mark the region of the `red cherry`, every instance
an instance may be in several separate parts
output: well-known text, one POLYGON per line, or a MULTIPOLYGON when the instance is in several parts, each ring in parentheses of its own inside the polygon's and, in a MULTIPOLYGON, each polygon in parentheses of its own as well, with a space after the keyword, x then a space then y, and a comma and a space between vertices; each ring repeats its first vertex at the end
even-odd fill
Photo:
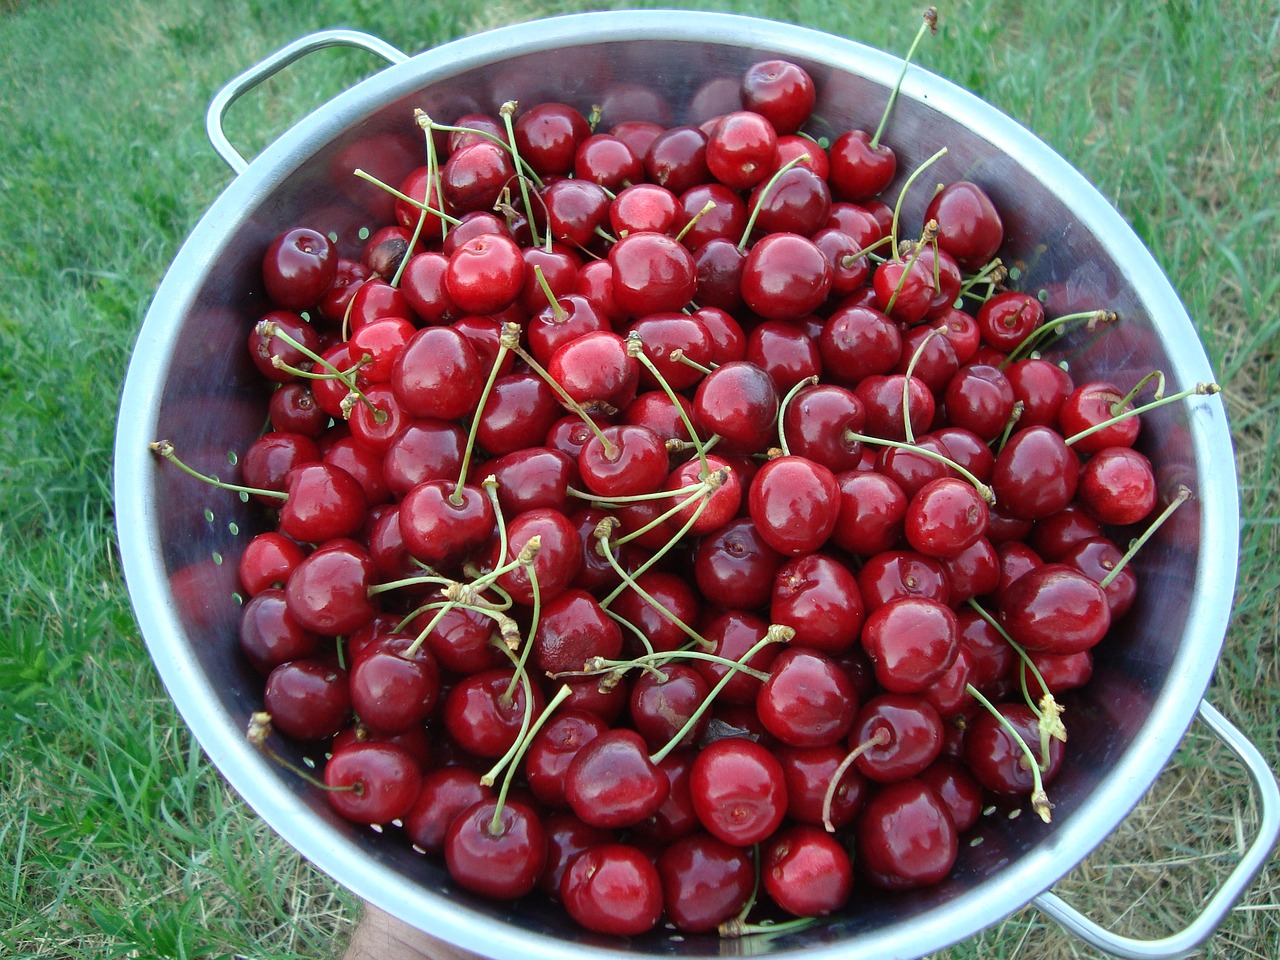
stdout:
POLYGON ((832 191, 839 199, 854 202, 868 200, 880 194, 893 179, 897 169, 895 152, 884 144, 873 144, 871 134, 863 130, 852 130, 838 136, 829 149, 830 175, 832 191))
POLYGON ((632 729, 618 728, 600 734, 581 747, 566 771, 565 799, 576 815, 586 823, 601 827, 616 828, 637 824, 656 812, 669 795, 670 782, 648 755, 648 749, 642 737, 632 729))
POLYGON ((659 133, 650 143, 644 158, 646 176, 649 181, 664 187, 678 195, 696 185, 711 180, 711 174, 707 167, 706 154, 707 135, 696 127, 688 126, 669 127, 659 133))
POLYGON ((678 311, 688 304, 696 292, 696 269, 692 255, 685 247, 664 234, 649 232, 633 232, 622 238, 610 249, 608 257, 613 269, 613 290, 615 302, 623 312, 634 318, 661 311, 678 311))
POLYGON ((754 884, 755 873, 749 852, 740 847, 727 844, 709 834, 700 832, 676 840, 662 849, 657 861, 667 916, 677 929, 687 933, 710 933, 738 913, 746 903, 754 884))
POLYGON ((526 779, 535 797, 546 806, 554 808, 565 808, 565 775, 577 752, 587 743, 608 729, 606 722, 598 715, 579 710, 561 708, 535 735, 524 758, 526 779))
POLYGON ((858 556, 869 557, 889 549, 897 543, 902 531, 908 500, 901 488, 894 480, 882 474, 868 471, 840 473, 836 478, 840 493, 837 521, 832 533, 832 540, 837 546, 858 556))
POLYGON ((340 668, 329 658, 311 658, 305 657, 283 663, 273 668, 267 676, 263 692, 263 707, 271 716, 273 726, 286 736, 303 741, 320 741, 333 736, 351 721, 351 706, 346 671, 340 668))
POLYGON ((338 255, 328 237, 312 229, 300 227, 285 231, 272 241, 263 257, 262 274, 268 298, 282 309, 300 311, 315 306, 330 288, 336 276, 338 261, 338 255))
POLYGON ((1121 526, 1137 523, 1147 517, 1156 505, 1157 496, 1155 475, 1150 460, 1143 454, 1128 447, 1106 447, 1094 454, 1085 464, 1080 473, 1077 495, 1080 503, 1090 514, 1103 524, 1121 526))
POLYGON ((852 682, 833 660, 815 651, 794 647, 783 651, 772 664, 770 676, 758 695, 756 709, 762 723, 771 734, 789 746, 812 747, 834 744, 843 738, 853 723, 857 710, 857 696, 852 682))
POLYGON ((983 303, 978 312, 977 319, 983 342, 996 349, 1007 353, 1019 346, 1026 337, 1044 322, 1044 310, 1039 301, 1031 295, 1015 291, 1005 291, 994 295, 983 303))
POLYGON ((439 670, 429 650, 419 647, 411 657, 407 652, 414 644, 415 638, 406 634, 391 634, 376 641, 352 666, 349 680, 353 707, 363 723, 376 734, 395 735, 421 724, 432 712, 440 692, 439 670))
POLYGON ((812 113, 816 98, 814 81, 805 69, 789 61, 772 59, 754 63, 743 75, 740 92, 742 105, 746 109, 763 115, 779 134, 791 134, 800 129, 812 113))
POLYGON ((743 266, 741 280, 741 290, 744 301, 756 314, 771 320, 794 320, 814 312, 826 298, 833 280, 831 267, 821 250, 810 239, 793 233, 771 233, 751 247, 743 266))
POLYGON ((767 462, 752 480, 748 499, 750 515, 761 535, 769 545, 784 555, 794 556, 815 551, 830 538, 837 521, 840 495, 834 474, 824 466, 798 456, 783 456, 767 462))
POLYGON ((536 685, 531 685, 533 696, 531 702, 524 683, 513 682, 514 672, 508 668, 496 668, 464 677, 451 687, 446 695, 442 715, 444 726, 457 745, 476 757, 495 758, 502 756, 517 739, 526 716, 539 714, 545 702, 540 690, 536 685))
POLYGON ((829 802, 827 798, 831 783, 840 768, 846 752, 842 744, 806 748, 780 747, 775 751, 783 768, 786 779, 788 803, 787 814, 791 820, 816 826, 829 822, 838 829, 851 823, 865 800, 867 792, 866 780, 854 765, 846 764, 829 802))
POLYGON ((588 122, 575 108, 563 103, 544 102, 532 106, 520 114, 514 123, 515 142, 521 157, 540 175, 567 174, 572 170, 579 144, 591 134, 588 122))
POLYGON ((932 197, 924 215, 925 220, 935 220, 938 225, 938 246, 952 255, 962 268, 972 271, 979 269, 993 258, 999 250, 1004 238, 1003 224, 995 205, 982 187, 970 181, 956 181, 947 185, 932 197))
POLYGON ((421 786, 412 806, 403 818, 405 834, 417 848, 428 854, 443 855, 446 834, 451 823, 460 814, 475 804, 492 798, 492 789, 480 784, 480 774, 460 766, 448 766, 427 771, 423 776, 421 786))
POLYGON ((770 621, 792 627, 795 631, 793 642, 797 645, 834 655, 846 651, 857 642, 864 618, 863 602, 854 573, 840 560, 822 553, 811 553, 789 560, 779 569, 773 585, 770 610, 770 621))
POLYGON ((694 761, 690 784, 695 810, 700 821, 709 833, 731 845, 743 847, 762 841, 776 830, 785 816, 786 808, 785 778, 780 763, 767 748, 753 741, 736 737, 716 741, 703 749, 694 761))
POLYGON ((907 541, 914 549, 926 555, 941 558, 955 557, 974 544, 985 534, 988 520, 988 507, 970 482, 945 477, 929 482, 911 498, 904 520, 904 529, 907 541))
MULTIPOLYGON (((1029 795, 1035 786, 1030 767, 1031 759, 998 719, 988 711, 982 711, 973 718, 966 733, 964 755, 966 765, 984 789, 1000 797, 1017 797, 1029 795)), ((1015 728, 1037 763, 1042 763, 1038 718, 1025 703, 996 704, 996 709, 1007 723, 1015 728)), ((1060 770, 1064 751, 1064 744, 1055 738, 1048 738, 1049 754, 1048 767, 1041 770, 1042 785, 1050 784, 1060 770)))
POLYGON ((761 882, 765 891, 780 909, 799 917, 825 916, 843 907, 848 901, 853 885, 853 867, 848 853, 836 838, 818 827, 807 825, 793 825, 781 831, 767 842, 761 853, 761 882))
POLYGON ((1059 433, 1047 427, 1033 426, 1014 434, 997 455, 990 483, 1002 511, 1016 518, 1034 520, 1050 516, 1065 507, 1075 495, 1079 477, 1078 461, 1059 433))
POLYGON ((375 568, 372 560, 364 548, 353 540, 338 539, 330 541, 299 563, 290 576, 285 588, 289 611, 302 627, 327 636, 348 635, 371 619, 378 609, 368 595, 375 568))
POLYGON ((561 881, 560 896, 569 915, 585 929, 615 936, 636 936, 656 927, 663 911, 663 895, 658 871, 648 857, 635 847, 618 843, 606 843, 591 847, 579 854, 568 866, 561 881))
POLYGON ((938 712, 929 702, 921 697, 887 692, 869 700, 859 712, 849 737, 851 747, 865 747, 854 762, 859 771, 870 780, 884 783, 903 780, 918 775, 939 756, 943 745, 943 724, 938 712))
POLYGON ((708 601, 729 609, 754 609, 766 602, 770 596, 776 573, 784 557, 764 540, 754 522, 747 518, 737 518, 701 540, 697 546, 694 561, 694 577, 699 590, 708 601))
POLYGON ((777 134, 771 123, 761 114, 748 110, 727 113, 712 128, 706 146, 706 162, 709 172, 719 181, 734 190, 748 189, 760 182, 769 172, 775 161, 777 149, 777 134))
POLYGON ((862 644, 874 664, 877 679, 886 690, 897 693, 913 693, 922 690, 939 677, 951 664, 956 654, 958 639, 958 625, 954 612, 942 603, 923 597, 904 597, 886 603, 868 616, 863 628, 862 644))
POLYGON ((887 785, 869 800, 858 820, 857 843, 862 865, 873 884, 888 890, 906 890, 937 883, 947 876, 955 862, 958 851, 957 832, 946 806, 933 789, 918 779, 910 779, 887 785))
POLYGON ((1013 639, 1026 649, 1058 654, 1074 653, 1093 648, 1105 635, 1111 624, 1110 609, 1105 593, 1097 583, 1073 567, 1058 563, 1042 565, 1022 575, 1004 590, 1000 598, 1000 620, 1013 639))
POLYGON ((642 182, 644 173, 643 162, 624 141, 608 134, 591 134, 578 144, 574 159, 574 178, 595 183, 616 194, 620 193, 625 187, 642 182))
POLYGON ((483 800, 471 806, 455 817, 446 834, 444 849, 446 865, 453 880, 467 890, 492 899, 515 900, 534 890, 545 864, 547 851, 545 830, 540 819, 531 807, 519 801, 509 799, 499 811, 496 800, 483 800))

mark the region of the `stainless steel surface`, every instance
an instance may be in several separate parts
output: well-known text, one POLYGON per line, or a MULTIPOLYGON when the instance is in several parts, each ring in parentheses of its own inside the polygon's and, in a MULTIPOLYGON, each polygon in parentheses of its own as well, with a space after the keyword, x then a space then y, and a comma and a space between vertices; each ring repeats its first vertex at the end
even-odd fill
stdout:
POLYGON ((1131 960, 1171 960, 1188 955, 1208 937, 1229 912, 1268 857, 1280 829, 1280 793, 1274 776, 1256 747, 1209 702, 1201 702, 1199 709, 1200 718, 1218 738, 1234 752, 1252 778, 1260 814, 1257 834, 1224 881, 1196 915, 1178 931, 1160 939, 1142 940, 1118 935, 1085 916, 1052 893, 1043 894, 1034 901, 1037 907, 1080 938, 1111 954, 1131 960))
POLYGON ((362 49, 381 57, 391 64, 403 63, 409 57, 379 38, 352 30, 328 30, 305 36, 286 46, 231 80, 213 97, 206 115, 206 129, 213 148, 236 174, 244 173, 249 163, 224 134, 223 123, 229 107, 250 90, 303 57, 313 52, 334 47, 349 47, 362 49))
MULTIPOLYGON (((1140 446, 1153 460, 1163 496, 1185 482, 1196 494, 1141 552, 1139 605, 1098 654, 1094 682, 1067 705, 1072 741, 1068 763, 1052 790, 1056 822, 1047 827, 1030 816, 985 822, 981 846, 964 848, 953 875, 937 888, 893 898, 861 891, 850 909, 809 929, 762 944, 652 935, 623 942, 586 934, 541 901, 492 904, 453 889, 442 867, 412 853, 397 837, 372 835, 338 819, 318 794, 266 762, 241 736, 250 712, 259 706, 259 681, 236 654, 235 558, 254 531, 254 511, 233 496, 200 486, 155 462, 146 443, 163 436, 175 439, 197 467, 227 475, 263 424, 265 394, 248 369, 242 342, 265 306, 257 271, 260 255, 276 232, 302 221, 351 239, 371 219, 363 207, 384 202, 349 174, 358 165, 391 181, 419 162, 410 116, 417 106, 439 120, 517 100, 556 99, 609 110, 640 101, 636 88, 660 92, 673 106, 667 121, 696 122, 719 110, 725 81, 763 57, 789 57, 811 69, 820 91, 816 135, 874 124, 901 66, 898 59, 828 35, 783 24, 717 14, 640 12, 579 15, 525 24, 460 40, 391 67, 325 105, 262 152, 226 189, 191 234, 158 291, 138 341, 123 395, 116 451, 117 516, 125 571, 143 634, 169 691, 210 757, 260 814, 308 858, 365 899, 446 940, 490 957, 715 956, 765 952, 820 958, 910 958, 965 938, 1021 907, 1057 880, 1112 831, 1153 782, 1195 715, 1223 641, 1233 598, 1238 540, 1237 492, 1229 430, 1221 400, 1203 396, 1146 416, 1140 446)), ((911 68, 887 134, 906 173, 944 144, 950 151, 928 174, 929 182, 968 178, 983 183, 1003 212, 1010 248, 1022 259, 1022 288, 1047 291, 1051 314, 1107 306, 1124 319, 1103 336, 1068 335, 1056 348, 1078 378, 1097 375, 1130 384, 1155 367, 1167 373, 1170 391, 1213 378, 1193 325, 1155 261, 1118 214, 1075 170, 1022 127, 949 82, 911 68)), ((928 190, 912 191, 905 222, 918 222, 928 190)))

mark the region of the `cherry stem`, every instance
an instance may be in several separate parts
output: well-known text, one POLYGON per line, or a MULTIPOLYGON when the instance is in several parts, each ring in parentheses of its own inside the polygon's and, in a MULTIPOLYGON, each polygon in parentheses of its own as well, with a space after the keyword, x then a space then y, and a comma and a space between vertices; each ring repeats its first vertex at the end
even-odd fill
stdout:
POLYGON ((1105 590, 1151 537, 1185 501, 1191 498, 1192 492, 1187 486, 1179 484, 1175 497, 1140 536, 1135 538, 1112 570, 1098 583, 1105 590))
POLYGON ((627 336, 627 350, 629 355, 635 357, 657 382, 672 404, 690 436, 701 465, 701 478, 705 480, 710 472, 706 457, 706 445, 700 439, 688 414, 675 391, 644 351, 643 342, 638 334, 634 331, 627 336))
POLYGON ((491 474, 483 480, 481 486, 490 502, 495 515, 495 522, 499 537, 499 548, 497 556, 504 557, 508 549, 508 538, 504 515, 502 511, 498 497, 498 489, 499 485, 496 477, 491 474))
POLYGON ((214 487, 242 494, 263 496, 287 501, 289 495, 285 492, 251 487, 226 482, 200 472, 182 461, 178 456, 172 442, 167 439, 150 443, 149 448, 156 454, 166 460, 185 473, 214 487))
POLYGON ((886 727, 879 727, 870 738, 852 749, 841 761, 832 775, 825 791, 822 807, 822 823, 827 832, 834 833, 836 828, 831 820, 835 798, 841 778, 860 755, 877 746, 886 746, 892 741, 892 735, 886 727))
POLYGON ((802 163, 809 161, 811 157, 807 153, 793 158, 781 166, 770 178, 760 192, 755 205, 751 210, 738 246, 739 251, 745 251, 756 222, 766 199, 784 173, 802 163))
POLYGON ((1153 400, 1159 400, 1163 398, 1166 384, 1163 372, 1159 370, 1154 370, 1141 379, 1125 396, 1112 404, 1110 411, 1114 417, 1120 415, 1129 404, 1133 402, 1137 395, 1146 385, 1154 380, 1158 383, 1153 395, 1153 400))
MULTIPOLYGON (((613 530, 619 523, 616 518, 610 516, 603 519, 597 526, 594 533, 603 556, 622 581, 612 592, 600 601, 600 606, 607 611, 611 603, 630 586, 643 600, 668 619, 690 638, 705 648, 713 648, 713 644, 688 625, 646 591, 634 579, 656 561, 652 556, 634 576, 623 568, 614 553, 609 538, 613 530)), ((663 550, 655 553, 659 557, 670 548, 670 542, 663 550)))
POLYGON ((611 509, 628 504, 645 502, 675 497, 694 492, 707 485, 702 482, 669 490, 660 490, 642 494, 622 495, 614 497, 602 497, 588 491, 583 491, 573 487, 567 487, 566 491, 568 495, 587 501, 607 509, 611 509))
POLYGON ((999 258, 994 258, 975 273, 964 281, 960 290, 960 297, 968 296, 985 301, 989 298, 998 284, 1004 281, 1007 276, 1008 272, 999 258), (971 293, 972 287, 985 282, 988 286, 988 292, 980 297, 971 293))
POLYGON ((602 444, 604 455, 611 460, 617 457, 616 446, 603 432, 600 426, 548 371, 519 344, 519 325, 513 322, 508 322, 504 329, 503 339, 523 361, 556 392, 563 405, 583 421, 602 444))
POLYGON ((1045 823, 1051 822, 1051 813, 1052 805, 1049 801, 1043 785, 1040 765, 1024 739, 1018 731, 986 697, 971 684, 967 684, 966 689, 1001 725, 1022 750, 1028 761, 1028 765, 1033 779, 1033 789, 1030 797, 1033 808, 1045 823))
POLYGON ((340 370, 328 360, 280 328, 276 321, 262 320, 257 323, 255 331, 266 340, 278 338, 301 353, 317 365, 329 371, 348 388, 350 394, 341 402, 345 418, 349 418, 353 396, 357 402, 363 402, 372 413, 375 423, 384 423, 388 416, 386 411, 376 407, 358 387, 354 371, 365 362, 364 357, 349 371, 340 370))
POLYGON ((1210 382, 1201 382, 1192 387, 1152 401, 1146 404, 1121 413, 1109 419, 1084 430, 1066 439, 1065 443, 1069 446, 1116 423, 1192 396, 1217 395, 1221 389, 1218 384, 1210 382))
POLYGON ((717 696, 755 654, 771 643, 788 643, 794 636, 794 628, 779 624, 771 624, 762 638, 743 654, 712 688, 707 696, 666 744, 650 757, 651 762, 658 764, 673 750, 674 750, 705 713, 717 696))
POLYGON ((687 233, 693 228, 700 219, 714 209, 716 205, 715 201, 708 199, 704 205, 689 221, 679 232, 674 238, 677 243, 682 242, 687 233))
POLYGON ((568 312, 560 303, 545 276, 540 264, 535 264, 533 269, 536 281, 544 294, 550 306, 555 322, 560 323, 564 322, 568 316, 568 312))
MULTIPOLYGON (((1036 665, 1024 648, 1012 638, 1001 624, 974 598, 968 598, 966 602, 982 619, 986 621, 1017 654, 1027 669, 1029 669, 1045 695, 1051 694, 1048 686, 1036 665)), ((1023 693, 1029 707, 1040 717, 1041 712, 1038 706, 1031 698, 1024 684, 1023 693)))
POLYGON ((892 243, 892 235, 886 235, 873 243, 845 256, 841 262, 842 266, 849 268, 860 258, 871 254, 880 247, 888 243, 892 243))
POLYGON ((923 15, 923 22, 919 28, 911 45, 903 61, 897 81, 892 89, 881 118, 869 145, 874 149, 878 147, 880 139, 884 131, 913 56, 926 31, 936 32, 938 16, 936 7, 930 6, 923 15))
POLYGON ((900 216, 908 190, 926 169, 948 153, 948 148, 942 147, 914 170, 903 184, 894 207, 890 235, 892 242, 892 259, 900 260, 898 241, 900 216))
MULTIPOLYGON (((925 244, 932 243, 936 249, 938 234, 938 220, 930 220, 924 226, 924 231, 920 236, 920 242, 911 244, 911 258, 902 269, 902 273, 897 280, 897 285, 893 289, 893 293, 884 307, 886 314, 892 310, 910 275, 916 260, 920 260, 920 251, 924 250, 925 244)), ((937 276, 937 257, 933 259, 934 276, 937 276)), ((934 280, 933 287, 935 292, 938 288, 937 280, 934 280)), ((897 236, 895 226, 895 237, 897 236)))
POLYGON ((469 472, 478 433, 479 424, 484 410, 509 349, 505 337, 500 337, 498 350, 472 417, 455 488, 448 501, 455 507, 462 507, 463 499, 461 491, 469 472))
POLYGON ((973 473, 949 457, 913 443, 892 440, 859 433, 848 429, 843 436, 846 441, 860 441, 864 443, 909 451, 939 462, 954 470, 973 485, 981 498, 989 505, 994 505, 996 501, 994 492, 988 484, 984 483, 973 473))
POLYGON ((816 918, 808 917, 779 922, 764 921, 757 924, 748 924, 741 918, 734 918, 721 924, 717 931, 719 936, 729 939, 741 938, 746 936, 765 938, 769 936, 790 933, 805 929, 816 922, 816 918))
MULTIPOLYGON (((616 612, 603 607, 604 613, 620 625, 630 631, 648 655, 654 653, 652 644, 647 635, 637 626, 616 612)), ((600 550, 601 546, 598 540, 595 549, 600 550)))
POLYGON ((1087 320, 1086 329, 1092 332, 1098 324, 1115 322, 1119 317, 1114 311, 1096 310, 1064 315, 1044 323, 1026 336, 1014 349, 1010 351, 1000 365, 1000 369, 1005 369, 1012 363, 1026 356, 1051 334, 1060 333, 1066 325, 1078 320, 1087 320))
MULTIPOLYGON (((516 667, 516 675, 527 683, 527 660, 530 651, 534 645, 533 641, 539 626, 541 607, 540 585, 533 560, 536 555, 536 550, 527 560, 523 559, 527 551, 527 547, 521 553, 521 558, 527 571, 532 598, 530 622, 526 634, 527 640, 522 645, 516 667)), ((511 684, 500 699, 509 702, 514 695, 516 678, 514 676, 511 684)), ((540 547, 540 537, 535 536, 529 540, 530 545, 537 539, 540 547)))
POLYGON ((509 143, 509 149, 515 161, 517 168, 517 178, 525 210, 533 247, 539 246, 540 242, 529 192, 527 179, 518 172, 524 165, 519 153, 514 132, 513 116, 517 106, 517 101, 506 101, 501 105, 499 112, 505 127, 509 143))
POLYGON ((491 132, 474 128, 438 123, 430 121, 431 129, 449 133, 458 133, 470 136, 477 136, 496 144, 512 156, 514 163, 525 172, 530 180, 538 187, 543 186, 543 182, 533 168, 518 155, 506 141, 491 132))
MULTIPOLYGON (((427 180, 428 184, 427 194, 429 198, 430 185, 435 184, 439 189, 439 160, 434 138, 431 118, 419 108, 414 108, 414 114, 415 120, 423 131, 426 151, 427 180)), ((441 217, 440 221, 441 229, 440 241, 446 240, 448 233, 448 222, 441 217)))
POLYGON ((1004 427, 995 450, 997 456, 1007 443, 1017 423, 1021 418, 1025 410, 1025 402, 1022 400, 1017 400, 1013 405, 1009 416, 1004 427))
POLYGON ((820 379, 816 376, 810 376, 804 378, 791 387, 781 402, 777 416, 777 424, 779 447, 783 456, 790 456, 790 450, 785 435, 784 419, 787 408, 793 399, 803 388, 817 384, 820 379))
POLYGON ((748 667, 736 660, 707 652, 691 649, 650 651, 643 655, 627 660, 612 660, 600 657, 593 657, 586 661, 581 670, 559 672, 549 675, 554 679, 591 676, 618 671, 624 671, 633 667, 647 668, 670 661, 700 660, 728 667, 764 682, 770 678, 768 673, 748 667))
POLYGON ((413 198, 360 168, 353 169, 353 175, 380 188, 394 197, 419 210, 424 213, 430 213, 441 219, 441 221, 456 227, 461 221, 442 210, 437 209, 424 202, 413 198))
POLYGON ((250 743, 258 749, 276 764, 289 771, 312 786, 327 792, 336 793, 355 793, 358 797, 364 794, 364 784, 361 779, 347 786, 335 786, 327 784, 311 773, 284 757, 266 742, 273 731, 270 713, 260 711, 252 713, 246 732, 246 736, 250 743))
POLYGON ((674 348, 668 355, 671 360, 681 363, 694 369, 705 375, 711 374, 717 365, 706 366, 695 361, 688 357, 681 348, 674 348))
POLYGON ((902 394, 904 429, 907 442, 911 444, 916 443, 911 420, 909 403, 911 383, 915 369, 923 354, 926 347, 935 337, 945 335, 941 328, 933 328, 923 338, 913 353, 904 374, 902 394))

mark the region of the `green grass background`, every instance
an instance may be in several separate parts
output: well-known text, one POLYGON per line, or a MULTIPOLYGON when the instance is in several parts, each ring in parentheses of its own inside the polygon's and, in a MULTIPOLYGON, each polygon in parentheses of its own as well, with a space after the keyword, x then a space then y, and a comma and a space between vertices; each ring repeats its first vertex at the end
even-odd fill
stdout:
MULTIPOLYGON (((352 897, 298 859, 227 788, 190 737, 159 683, 137 632, 119 570, 111 504, 111 451, 118 398, 131 346, 153 292, 178 246, 231 175, 204 140, 203 113, 214 91, 239 71, 302 33, 340 25, 371 31, 410 53, 502 23, 610 5, 502 0, 476 4, 393 0, 0 2, 0 617, 0 900, 0 955, 11 957, 329 957, 339 955, 359 910, 352 897)), ((1232 416, 1242 494, 1241 570, 1233 621, 1210 697, 1276 762, 1280 687, 1276 420, 1280 394, 1280 179, 1280 12, 1274 2, 974 0, 941 4, 942 29, 920 54, 922 64, 974 91, 1038 133, 1093 180, 1151 247, 1198 324, 1232 416)), ((1194 730, 1142 808, 1058 888, 1073 902, 1133 935, 1158 936, 1192 914, 1248 838, 1255 817, 1241 771, 1194 730)), ((366 55, 331 50, 301 63, 233 107, 227 131, 250 155, 310 110, 374 68, 366 55)), ((802 23, 901 53, 918 24, 919 4, 741 1, 670 5, 733 10, 802 23)), ((1280 953, 1280 871, 1272 862, 1200 956, 1270 958, 1280 953)), ((1092 953, 1029 909, 945 954, 949 957, 1081 957, 1092 953)))

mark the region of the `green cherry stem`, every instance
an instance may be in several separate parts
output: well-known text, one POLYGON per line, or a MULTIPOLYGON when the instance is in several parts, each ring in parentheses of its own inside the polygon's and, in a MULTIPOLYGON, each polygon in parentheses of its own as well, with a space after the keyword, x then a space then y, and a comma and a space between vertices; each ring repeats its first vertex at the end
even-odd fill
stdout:
POLYGON ((937 30, 938 13, 936 7, 931 6, 923 13, 923 20, 903 61, 899 75, 892 89, 878 125, 870 142, 872 149, 878 147, 899 92, 914 54, 926 31, 933 33, 937 30))
POLYGON ((926 169, 948 153, 948 148, 942 147, 915 169, 903 184, 894 207, 890 235, 892 239, 892 259, 901 260, 898 242, 900 218, 906 195, 910 188, 926 169))
POLYGON ((337 793, 347 792, 362 796, 364 791, 364 782, 359 780, 347 786, 334 786, 327 784, 310 772, 292 762, 276 751, 267 741, 273 731, 270 713, 259 711, 251 714, 250 720, 246 730, 246 737, 249 742, 278 765, 292 773, 312 786, 325 791, 337 793))
POLYGON ((982 499, 990 505, 994 505, 996 497, 992 488, 963 466, 950 458, 929 449, 915 444, 872 436, 849 430, 844 433, 845 440, 858 441, 876 446, 884 446, 909 451, 944 464, 954 470, 971 483, 982 499))
MULTIPOLYGON (((499 110, 507 135, 509 144, 509 149, 517 165, 517 170, 525 166, 520 156, 514 131, 513 116, 517 106, 517 101, 506 101, 501 106, 499 110)), ((539 246, 540 242, 532 204, 528 188, 528 181, 524 176, 517 174, 517 179, 531 236, 533 248, 539 246)))
POLYGON ((847 753, 833 773, 825 790, 822 807, 822 820, 825 831, 833 834, 836 829, 831 818, 832 816, 835 798, 841 778, 858 757, 872 748, 887 745, 893 737, 887 727, 878 727, 870 739, 859 744, 847 753))
POLYGON ((1067 314, 1047 321, 1030 333, 1012 350, 1007 355, 1000 365, 1000 369, 1006 369, 1011 364, 1030 354, 1049 336, 1061 332, 1066 325, 1079 320, 1087 321, 1085 328, 1091 332, 1101 323, 1113 323, 1119 318, 1114 311, 1096 310, 1067 314))
POLYGON ((442 210, 437 209, 424 202, 415 199, 386 183, 375 176, 360 168, 356 168, 352 171, 354 176, 378 187, 397 199, 402 201, 424 213, 429 213, 439 218, 444 222, 456 227, 462 221, 442 210))
POLYGON ((634 357, 654 378, 673 405, 690 437, 701 465, 701 478, 706 479, 710 472, 706 457, 706 444, 700 439, 692 421, 675 391, 645 352, 643 342, 637 333, 633 332, 627 336, 627 355, 634 357))
POLYGON ((1194 386, 1121 413, 1110 419, 1094 425, 1066 439, 1065 443, 1069 446, 1116 423, 1192 396, 1216 395, 1221 389, 1218 384, 1210 382, 1200 382, 1194 386))
POLYGON ((283 500, 287 500, 289 495, 285 492, 251 487, 222 481, 215 477, 202 473, 184 462, 178 456, 172 442, 168 440, 154 441, 148 445, 150 450, 188 475, 217 488, 246 495, 254 495, 283 500))
POLYGON ((1034 810, 1046 824, 1052 821, 1051 813, 1052 805, 1049 801, 1043 785, 1041 766, 1019 732, 980 691, 971 684, 967 684, 966 689, 1001 725, 1016 743, 1026 756, 1033 779, 1033 788, 1030 799, 1034 810))
POLYGON ((903 380, 902 397, 904 428, 906 440, 909 444, 915 444, 915 437, 911 420, 909 400, 910 396, 910 387, 916 366, 920 360, 927 345, 936 337, 945 335, 941 328, 933 328, 924 336, 912 355, 905 372, 903 380))
POLYGON ((1113 568, 1098 583, 1104 590, 1120 573, 1142 547, 1151 537, 1172 515, 1176 510, 1192 496, 1192 491, 1186 486, 1180 484, 1173 499, 1142 534, 1131 542, 1127 550, 1113 568))
POLYGON ((479 425, 484 410, 509 349, 509 340, 505 333, 499 337, 499 345, 494 361, 479 398, 469 426, 467 439, 459 471, 459 475, 454 491, 449 498, 452 505, 459 508, 463 503, 462 488, 468 475, 476 443, 479 425))
POLYGON ((778 169, 765 184, 760 193, 755 205, 751 210, 738 245, 739 251, 745 251, 749 241, 760 212, 766 200, 782 176, 793 167, 811 160, 809 154, 805 153, 790 160, 778 169))

